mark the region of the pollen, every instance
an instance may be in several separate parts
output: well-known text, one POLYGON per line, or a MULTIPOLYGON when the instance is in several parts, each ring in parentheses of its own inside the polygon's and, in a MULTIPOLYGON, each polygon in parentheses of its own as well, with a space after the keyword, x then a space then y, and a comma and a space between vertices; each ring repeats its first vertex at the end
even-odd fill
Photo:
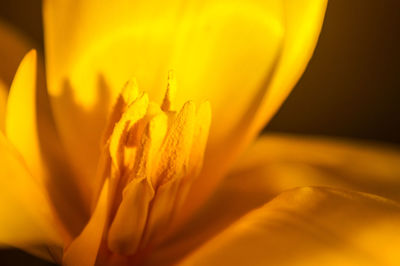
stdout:
POLYGON ((187 198, 189 190, 201 170, 211 119, 211 108, 208 102, 201 103, 198 107, 191 101, 186 102, 179 110, 176 109, 175 98, 177 91, 176 81, 172 71, 168 76, 168 84, 163 102, 158 104, 149 100, 149 96, 144 92, 140 91, 135 80, 128 81, 122 90, 112 111, 109 120, 104 136, 104 150, 103 155, 105 159, 104 176, 110 180, 110 210, 109 227, 107 235, 108 248, 114 253, 126 255, 132 255, 139 250, 160 240, 170 224, 172 219, 180 209, 187 198))

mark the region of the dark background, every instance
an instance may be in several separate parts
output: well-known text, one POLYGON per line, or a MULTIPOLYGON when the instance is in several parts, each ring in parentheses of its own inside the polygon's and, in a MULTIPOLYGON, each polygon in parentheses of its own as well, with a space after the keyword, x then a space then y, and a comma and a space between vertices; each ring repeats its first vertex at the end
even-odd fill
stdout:
MULTIPOLYGON (((328 7, 326 17, 319 42, 314 55, 305 73, 296 87, 278 113, 264 130, 270 132, 278 132, 321 135, 387 142, 400 146, 400 1, 394 0, 330 0, 328 7)), ((39 47, 43 47, 40 0, 0 0, 0 17, 14 25, 31 38, 39 47)), ((48 265, 17 250, 0 251, 0 265, 48 265)))
POLYGON ((315 53, 304 75, 277 115, 267 127, 267 130, 295 133, 328 135, 384 141, 399 144, 400 138, 400 0, 333 0, 329 2, 325 21, 315 53))

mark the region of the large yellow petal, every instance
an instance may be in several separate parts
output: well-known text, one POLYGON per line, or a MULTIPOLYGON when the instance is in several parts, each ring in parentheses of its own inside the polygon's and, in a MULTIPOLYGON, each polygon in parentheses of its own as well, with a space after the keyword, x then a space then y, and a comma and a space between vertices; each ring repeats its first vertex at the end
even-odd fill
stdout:
POLYGON ((33 177, 26 167, 21 156, 9 142, 1 132, 0 135, 0 237, 0 245, 20 248, 39 256, 52 260, 57 258, 61 251, 62 245, 62 241, 57 229, 55 220, 51 211, 51 207, 46 194, 42 186, 33 177))
MULTIPOLYGON (((284 14, 284 24, 285 32, 282 49, 279 60, 271 76, 266 79, 266 82, 238 124, 231 132, 231 135, 224 138, 218 139, 220 145, 209 148, 204 165, 204 171, 191 191, 192 199, 187 202, 187 209, 182 212, 184 216, 189 214, 201 204, 215 188, 223 176, 224 173, 242 149, 243 150, 275 113, 300 77, 312 55, 318 39, 326 9, 327 4, 327 0, 307 0, 303 1, 293 0, 283 0, 284 14)), ((220 126, 225 128, 225 122, 212 119, 218 123, 222 122, 220 126)))
POLYGON ((195 251, 182 261, 180 265, 327 265, 398 265, 400 261, 400 254, 398 250, 400 243, 400 205, 389 200, 368 194, 324 188, 305 187, 282 193, 264 206, 249 213, 195 251))
MULTIPOLYGON (((213 123, 210 135, 209 156, 218 150, 235 145, 236 137, 232 135, 243 120, 245 115, 266 89, 265 84, 279 58, 284 33, 282 1, 278 0, 262 1, 230 1, 226 0, 210 1, 85 1, 78 2, 48 0, 44 7, 46 50, 49 92, 51 96, 59 130, 76 168, 82 170, 81 175, 88 179, 93 174, 99 151, 99 141, 109 107, 125 82, 133 76, 137 79, 140 88, 147 91, 153 100, 161 102, 166 87, 167 71, 174 68, 178 82, 177 107, 189 99, 197 101, 210 100, 213 110, 213 123)), ((216 157, 219 161, 223 154, 230 153, 221 151, 216 157)))
POLYGON ((20 62, 24 56, 31 48, 28 40, 27 40, 8 24, 0 20, 0 79, 4 81, 4 83, 7 87, 10 86, 16 70, 20 62))
MULTIPOLYGON (((182 231, 181 235, 208 230, 203 234, 194 235, 190 241, 194 245, 214 234, 245 213, 264 204, 283 191, 304 186, 323 186, 371 193, 398 201, 400 201, 400 150, 382 145, 369 143, 361 143, 323 138, 276 135, 264 135, 257 140, 239 159, 230 173, 204 207, 182 231), (210 217, 214 217, 213 222, 206 227, 205 225, 210 223, 210 217), (219 214, 222 207, 224 211, 223 215, 219 214)), ((189 247, 188 243, 183 245, 189 247)))

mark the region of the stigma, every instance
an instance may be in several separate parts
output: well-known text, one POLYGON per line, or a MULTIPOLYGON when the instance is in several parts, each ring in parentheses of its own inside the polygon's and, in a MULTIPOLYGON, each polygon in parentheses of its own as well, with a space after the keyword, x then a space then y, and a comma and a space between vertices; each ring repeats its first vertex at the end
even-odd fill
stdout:
POLYGON ((201 103, 198 107, 192 100, 187 102, 177 110, 175 99, 175 95, 177 91, 175 78, 172 71, 168 77, 168 84, 164 99, 160 105, 151 101, 146 93, 139 90, 135 80, 128 81, 122 90, 111 113, 104 137, 103 162, 103 175, 110 180, 109 220, 106 239, 109 250, 115 253, 125 255, 133 255, 139 250, 158 242, 162 239, 172 220, 187 199, 190 188, 201 170, 211 119, 211 108, 208 102, 201 103))

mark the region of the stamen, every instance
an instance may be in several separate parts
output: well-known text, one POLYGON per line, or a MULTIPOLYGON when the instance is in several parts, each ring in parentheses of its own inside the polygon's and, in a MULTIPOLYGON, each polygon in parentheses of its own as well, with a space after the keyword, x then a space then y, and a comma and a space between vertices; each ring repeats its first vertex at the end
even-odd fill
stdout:
POLYGON ((176 90, 176 83, 173 72, 169 72, 168 87, 161 108, 153 102, 149 102, 147 94, 138 94, 136 83, 128 83, 122 91, 120 97, 126 105, 115 105, 123 112, 115 123, 107 141, 110 167, 106 168, 108 172, 107 176, 113 180, 112 202, 110 222, 107 241, 110 250, 119 254, 132 255, 139 249, 161 240, 173 217, 182 205, 193 182, 200 171, 211 118, 210 103, 203 103, 197 110, 193 101, 186 102, 179 112, 174 111, 173 101, 176 90), (130 92, 129 88, 136 91, 130 92))
POLYGON ((116 123, 119 121, 122 115, 126 110, 126 109, 129 105, 131 103, 139 96, 139 91, 136 80, 134 79, 130 79, 124 86, 113 108, 107 124, 103 139, 103 143, 106 143, 112 132, 116 123))
POLYGON ((123 99, 125 104, 128 105, 134 101, 139 95, 139 90, 136 79, 132 78, 126 83, 122 90, 121 95, 123 99))
POLYGON ((110 141, 109 150, 112 161, 117 168, 120 169, 124 166, 125 147, 128 141, 128 134, 140 119, 142 119, 146 114, 149 101, 147 94, 143 94, 140 96, 127 107, 125 112, 122 116, 120 120, 116 123, 113 131, 110 137, 110 141))

